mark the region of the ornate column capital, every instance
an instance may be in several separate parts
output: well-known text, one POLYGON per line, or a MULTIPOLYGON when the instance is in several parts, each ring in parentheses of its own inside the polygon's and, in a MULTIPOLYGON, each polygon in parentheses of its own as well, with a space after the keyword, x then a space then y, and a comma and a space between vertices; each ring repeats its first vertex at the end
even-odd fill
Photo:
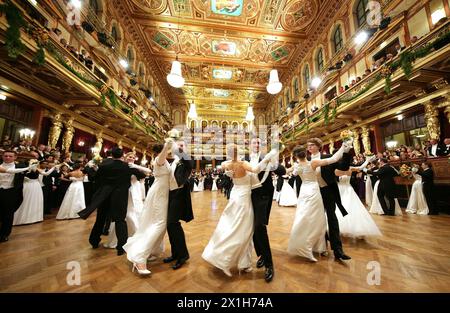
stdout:
POLYGON ((365 125, 361 127, 361 131, 362 141, 365 155, 366 154, 371 153, 370 133, 370 128, 366 125, 365 125))
POLYGON ((64 133, 63 138, 62 145, 63 151, 69 152, 72 142, 74 136, 74 132, 75 130, 73 126, 73 124, 74 118, 72 117, 65 121, 64 124, 66 129, 64 133))
POLYGON ((334 145, 335 140, 332 138, 331 137, 329 144, 329 151, 331 155, 334 151, 335 150, 334 145))
POLYGON ((352 130, 352 132, 354 136, 354 140, 353 144, 354 148, 354 151, 356 155, 360 154, 361 150, 360 141, 359 142, 360 137, 359 128, 356 128, 352 130))

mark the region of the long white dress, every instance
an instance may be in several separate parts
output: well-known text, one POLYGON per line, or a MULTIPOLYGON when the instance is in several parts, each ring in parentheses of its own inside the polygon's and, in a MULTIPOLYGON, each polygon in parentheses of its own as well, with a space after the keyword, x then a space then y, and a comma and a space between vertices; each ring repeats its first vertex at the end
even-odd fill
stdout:
POLYGON ((376 236, 382 236, 381 232, 354 190, 350 183, 350 176, 340 176, 338 186, 342 203, 348 213, 344 218, 339 209, 336 209, 336 214, 339 224, 340 233, 344 236, 351 237, 376 236))
POLYGON ((77 178, 72 177, 71 182, 67 191, 66 192, 57 214, 56 218, 57 220, 68 219, 72 219, 79 218, 77 213, 82 210, 86 207, 85 203, 84 188, 83 182, 85 177, 77 178))
POLYGON ((194 181, 193 193, 194 192, 199 192, 200 191, 199 187, 200 181, 197 183, 194 181))
POLYGON ((164 249, 163 241, 167 225, 167 217, 169 193, 169 181, 171 172, 169 163, 165 161, 164 165, 160 166, 155 161, 153 165, 153 173, 155 178, 154 182, 148 192, 144 204, 144 208, 138 223, 137 229, 134 235, 128 238, 127 242, 123 247, 127 253, 127 257, 130 262, 141 264, 147 262, 148 257, 152 255, 156 256, 162 253, 164 249))
POLYGON ((200 178, 198 185, 198 191, 204 191, 204 178, 202 178, 204 177, 200 178))
POLYGON ((365 186, 365 201, 366 205, 370 208, 371 205, 373 200, 373 189, 371 177, 372 175, 367 174, 365 177, 366 177, 365 186))
POLYGON ((228 274, 231 268, 238 267, 238 269, 245 269, 251 267, 252 246, 252 239, 254 228, 254 215, 251 198, 251 175, 247 175, 241 178, 233 178, 234 185, 231 191, 230 198, 222 214, 214 232, 202 254, 203 259, 228 274))
POLYGON ((316 174, 308 161, 308 165, 299 165, 299 174, 302 180, 295 216, 289 239, 287 250, 289 254, 304 257, 316 262, 318 260, 313 257, 313 252, 321 253, 326 251, 326 246, 325 235, 327 227, 327 223, 324 206, 316 174))
POLYGON ((216 191, 218 190, 216 182, 217 181, 217 177, 216 176, 213 180, 213 183, 211 191, 216 191))
MULTIPOLYGON (((377 194, 379 184, 379 180, 376 181, 374 189, 372 203, 369 212, 373 214, 385 215, 383 210, 377 194)), ((401 216, 403 214, 397 198, 394 199, 395 205, 395 215, 401 216)))
POLYGON ((282 206, 296 206, 297 204, 297 199, 296 190, 293 188, 291 186, 288 182, 288 178, 284 178, 283 184, 279 197, 279 205, 282 206))
POLYGON ((44 217, 43 198, 43 194, 41 186, 38 179, 38 173, 35 178, 24 177, 23 188, 23 202, 15 213, 13 221, 13 225, 29 224, 43 221, 44 217))
MULTIPOLYGON (((139 180, 133 175, 131 177, 131 185, 129 189, 127 210, 126 219, 128 234, 131 237, 135 232, 139 223, 139 220, 142 213, 144 204, 143 199, 141 184, 139 180)), ((115 224, 113 221, 110 226, 109 232, 108 239, 104 246, 108 248, 116 248, 117 244, 117 237, 115 231, 115 224)))
POLYGON ((410 197, 407 205, 406 212, 413 214, 417 213, 419 215, 428 215, 429 211, 428 207, 423 191, 422 178, 420 175, 414 174, 415 181, 412 186, 410 197))
POLYGON ((277 186, 277 179, 275 176, 273 179, 274 192, 273 196, 273 200, 277 201, 278 203, 279 193, 276 189, 278 188, 276 188, 277 186))

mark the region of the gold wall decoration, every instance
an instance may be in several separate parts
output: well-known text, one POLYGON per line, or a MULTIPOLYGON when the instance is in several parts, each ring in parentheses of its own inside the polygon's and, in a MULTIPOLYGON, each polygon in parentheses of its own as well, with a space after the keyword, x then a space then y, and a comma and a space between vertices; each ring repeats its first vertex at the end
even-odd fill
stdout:
POLYGON ((62 129, 63 125, 62 121, 62 117, 61 113, 56 113, 52 119, 52 125, 50 129, 49 135, 48 144, 52 149, 56 148, 57 143, 59 139, 62 129))
POLYGON ((62 145, 63 151, 68 152, 70 151, 70 149, 74 135, 75 128, 74 130, 73 123, 74 119, 72 118, 70 119, 64 123, 66 129, 65 130, 63 137, 62 145))
POLYGON ((424 103, 425 111, 425 118, 429 135, 430 139, 434 139, 439 140, 440 136, 440 125, 438 117, 439 113, 437 108, 435 104, 433 102, 429 101, 424 103))
POLYGON ((360 138, 359 129, 355 129, 351 132, 353 132, 354 141, 353 143, 355 155, 356 155, 360 154, 361 150, 360 142, 359 140, 360 138))
POLYGON ((371 153, 370 133, 369 128, 366 126, 362 126, 361 129, 362 141, 365 155, 371 153))
POLYGON ((330 155, 331 153, 332 155, 335 149, 334 146, 334 139, 330 139, 329 148, 330 155))

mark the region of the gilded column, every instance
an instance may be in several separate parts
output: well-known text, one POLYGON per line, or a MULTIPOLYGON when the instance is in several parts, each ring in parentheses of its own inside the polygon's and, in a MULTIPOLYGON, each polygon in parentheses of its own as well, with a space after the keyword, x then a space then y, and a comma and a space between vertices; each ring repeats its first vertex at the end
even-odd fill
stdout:
POLYGON ((445 107, 444 111, 447 118, 450 123, 450 95, 447 95, 445 100, 444 103, 444 107, 445 107))
POLYGON ((68 152, 70 151, 70 147, 74 136, 74 130, 73 123, 74 119, 72 118, 67 121, 64 124, 66 128, 65 132, 63 136, 62 145, 63 151, 68 152))
POLYGON ((117 146, 122 149, 123 148, 122 145, 122 139, 119 139, 117 143, 117 146))
POLYGON ((334 145, 334 139, 330 139, 329 148, 329 152, 331 155, 334 151, 335 150, 334 145))
POLYGON ((361 153, 361 147, 359 139, 360 139, 359 129, 355 129, 352 131, 354 135, 354 140, 353 144, 355 155, 357 155, 361 153))
POLYGON ((424 103, 425 111, 425 118, 430 139, 434 139, 439 140, 440 138, 440 125, 438 117, 439 112, 437 108, 431 101, 427 101, 429 102, 424 103))
POLYGON ((361 129, 362 129, 361 133, 362 137, 362 142, 364 150, 364 153, 367 154, 371 153, 370 135, 369 128, 366 126, 362 126, 361 129))
POLYGON ((62 121, 62 117, 61 113, 57 113, 52 119, 52 126, 50 129, 48 141, 48 145, 52 148, 56 148, 57 143, 59 139, 62 129, 63 125, 62 121))

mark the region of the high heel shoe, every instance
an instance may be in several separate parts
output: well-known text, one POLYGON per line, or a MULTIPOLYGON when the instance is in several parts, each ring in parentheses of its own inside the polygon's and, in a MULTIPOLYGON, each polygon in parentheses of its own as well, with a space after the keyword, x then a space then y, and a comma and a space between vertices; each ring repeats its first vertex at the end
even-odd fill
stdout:
POLYGON ((133 263, 133 265, 132 272, 137 271, 139 275, 150 275, 151 273, 151 271, 145 268, 146 269, 140 269, 136 266, 139 266, 135 263, 133 263))
POLYGON ((222 270, 226 276, 227 275, 228 277, 232 277, 232 275, 229 269, 222 269, 222 270))

